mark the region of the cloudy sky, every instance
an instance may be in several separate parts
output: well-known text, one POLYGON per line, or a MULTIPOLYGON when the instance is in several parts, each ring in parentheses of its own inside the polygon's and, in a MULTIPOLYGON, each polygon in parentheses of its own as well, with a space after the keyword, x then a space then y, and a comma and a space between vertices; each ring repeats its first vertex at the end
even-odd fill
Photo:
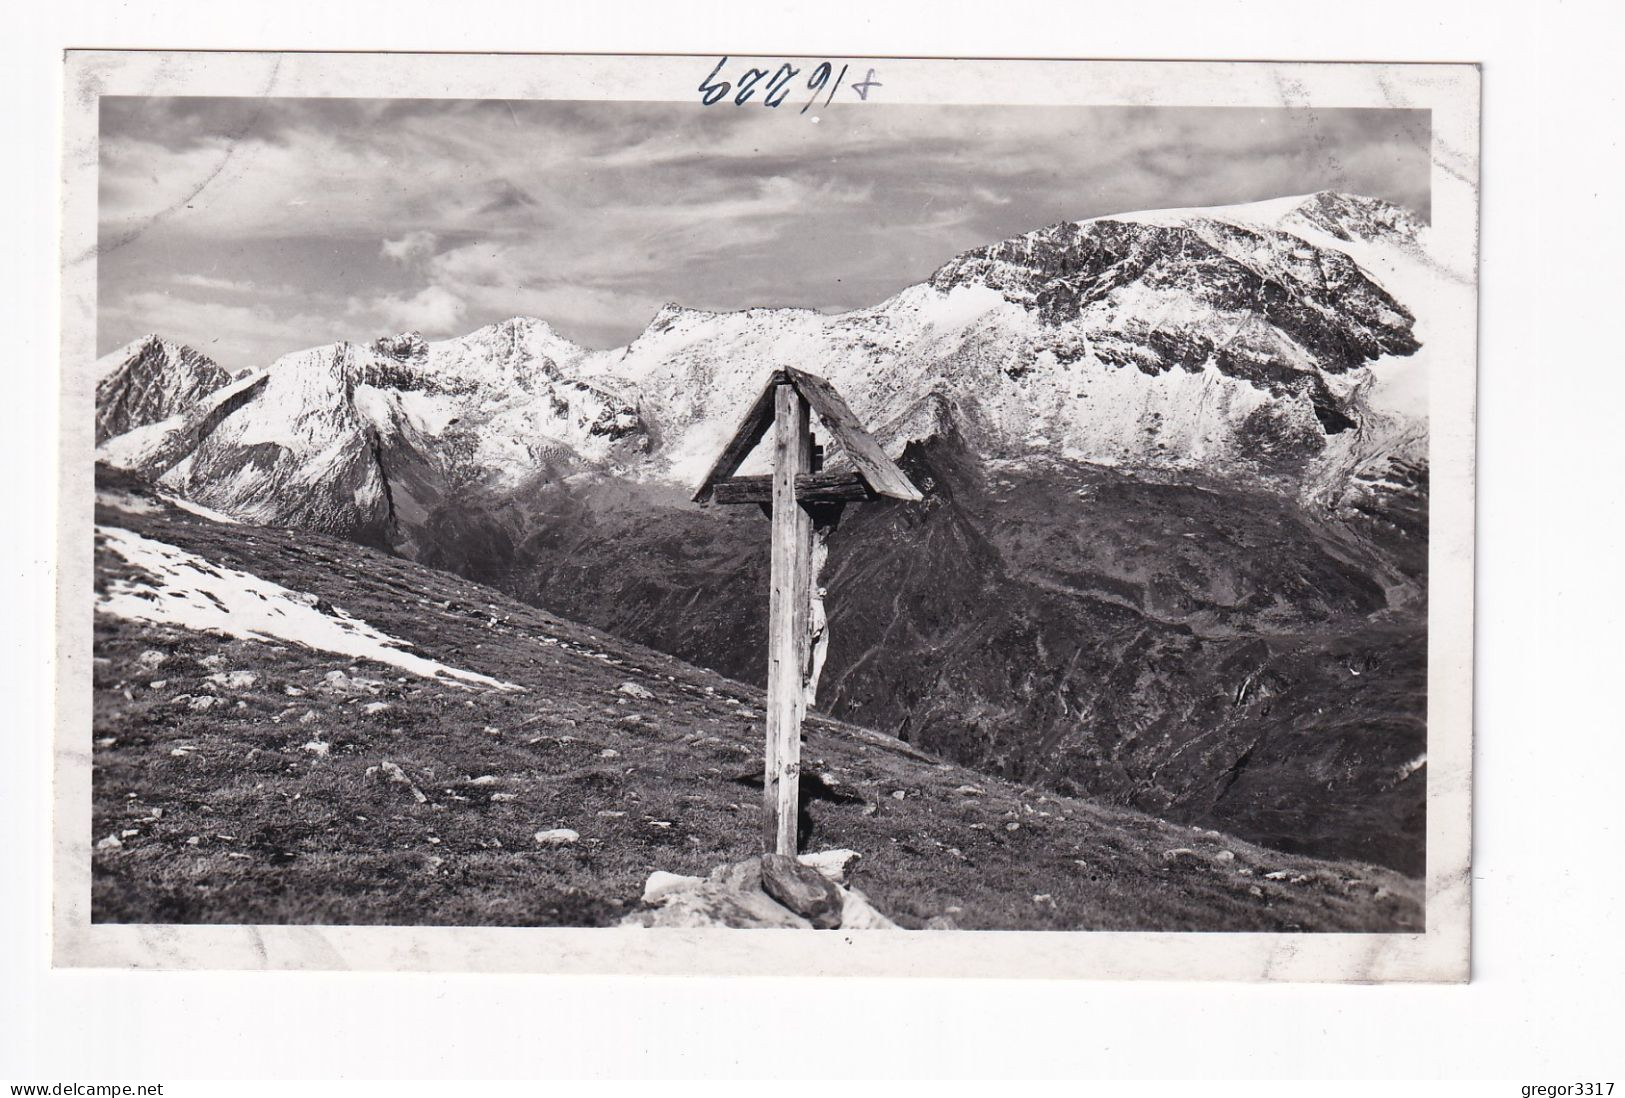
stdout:
POLYGON ((821 112, 676 103, 162 98, 103 98, 100 163, 99 346, 104 353, 149 330, 194 346, 235 370, 314 344, 418 329, 432 340, 515 315, 537 315, 582 344, 605 348, 631 340, 665 301, 712 309, 796 304, 833 311, 876 303, 961 251, 1061 220, 1142 209, 1231 203, 1331 188, 1376 195, 1429 215, 1428 113, 1416 111, 1159 108, 911 107, 858 102, 821 112))

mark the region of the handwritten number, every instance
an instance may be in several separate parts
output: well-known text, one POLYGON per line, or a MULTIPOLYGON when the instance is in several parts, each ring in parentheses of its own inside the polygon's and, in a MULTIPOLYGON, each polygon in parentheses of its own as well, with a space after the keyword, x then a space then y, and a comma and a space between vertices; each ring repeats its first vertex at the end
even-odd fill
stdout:
MULTIPOLYGON (((704 105, 714 105, 729 97, 731 92, 734 105, 743 106, 750 101, 763 81, 767 81, 763 90, 762 104, 777 109, 788 97, 792 81, 799 75, 801 70, 787 62, 781 63, 768 80, 769 70, 753 67, 745 70, 736 84, 718 78, 730 59, 724 55, 697 87, 704 105)), ((830 105, 848 73, 849 65, 843 64, 837 73, 832 62, 826 60, 819 63, 808 76, 806 86, 811 95, 799 112, 803 114, 823 95, 826 108, 830 105)), ((870 68, 863 80, 850 86, 861 100, 867 101, 870 91, 884 85, 875 78, 877 70, 870 68)))
POLYGON ((847 65, 843 64, 842 68, 839 74, 836 78, 834 86, 830 90, 828 98, 826 100, 826 108, 830 104, 836 91, 837 91, 847 71, 847 65))
POLYGON ((725 55, 697 87, 702 94, 702 103, 707 106, 712 105, 726 97, 732 85, 726 81, 721 81, 715 84, 711 83, 729 59, 725 55))
POLYGON ((819 64, 813 71, 808 80, 808 89, 814 93, 801 110, 803 114, 816 100, 818 92, 828 80, 833 70, 831 65, 827 60, 819 64))
POLYGON ((786 62, 781 65, 768 85, 764 95, 764 105, 775 108, 781 105, 788 96, 790 82, 800 71, 786 62))
POLYGON ((766 71, 754 67, 747 70, 740 78, 737 85, 738 93, 735 98, 736 105, 743 106, 754 93, 755 85, 768 75, 766 71))

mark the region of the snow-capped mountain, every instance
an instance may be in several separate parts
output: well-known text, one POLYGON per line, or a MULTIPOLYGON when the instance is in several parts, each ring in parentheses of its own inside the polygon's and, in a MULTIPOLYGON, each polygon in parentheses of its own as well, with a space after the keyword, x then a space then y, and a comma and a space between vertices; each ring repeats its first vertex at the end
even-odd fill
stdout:
POLYGON ((635 383, 639 408, 661 437, 654 474, 682 482, 695 480, 732 428, 734 416, 773 368, 797 365, 829 378, 863 419, 876 426, 906 420, 931 395, 949 398, 968 420, 961 425, 988 454, 1046 453, 1100 464, 1283 478, 1296 487, 1313 485, 1395 444, 1415 448, 1424 411, 1380 393, 1389 374, 1402 372, 1421 344, 1413 309, 1426 300, 1423 230, 1408 213, 1380 200, 1324 194, 1225 208, 1144 213, 1059 224, 963 254, 880 305, 834 316, 796 309, 758 309, 718 314, 667 306, 629 347, 584 358, 585 374, 635 383))
POLYGON ((537 320, 515 318, 450 341, 427 343, 416 332, 381 338, 369 346, 343 342, 286 355, 262 370, 192 402, 190 417, 177 414, 105 442, 99 453, 109 463, 142 471, 183 497, 246 520, 330 530, 381 544, 409 547, 412 529, 430 509, 470 482, 501 483, 522 478, 551 463, 603 462, 647 444, 635 408, 606 388, 565 371, 586 353, 537 320), (231 403, 228 415, 207 415, 224 397, 231 403))
POLYGON ((97 383, 96 404, 96 441, 98 445, 118 435, 165 419, 188 409, 206 395, 232 381, 230 374, 202 353, 148 333, 97 361, 94 368, 97 383))
POLYGON ((1376 199, 1325 193, 1233 207, 1131 214, 1058 224, 962 254, 879 305, 833 316, 801 308, 711 313, 668 304, 626 348, 588 352, 535 319, 517 318, 434 344, 414 333, 300 351, 273 362, 253 394, 195 438, 131 446, 115 436, 171 418, 231 380, 200 355, 151 339, 131 348, 97 391, 109 461, 132 464, 200 503, 256 521, 305 524, 405 546, 425 514, 463 486, 511 487, 551 469, 595 467, 634 479, 688 485, 698 478, 770 370, 795 365, 826 376, 895 450, 939 431, 944 416, 987 457, 1043 455, 1107 465, 1248 479, 1294 495, 1334 492, 1372 462, 1425 460, 1424 413, 1414 402, 1425 324, 1414 313, 1427 300, 1426 230, 1407 212, 1376 199))

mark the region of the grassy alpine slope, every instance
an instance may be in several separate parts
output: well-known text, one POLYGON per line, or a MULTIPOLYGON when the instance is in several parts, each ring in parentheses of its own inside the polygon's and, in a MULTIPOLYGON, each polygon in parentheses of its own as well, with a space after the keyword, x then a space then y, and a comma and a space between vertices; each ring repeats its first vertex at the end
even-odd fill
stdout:
MULTIPOLYGON (((636 908, 651 870, 699 874, 758 850, 758 792, 747 783, 760 766, 761 708, 757 690, 551 615, 467 580, 310 532, 227 524, 171 507, 127 475, 98 470, 97 533, 98 602, 119 591, 162 609, 165 582, 116 549, 121 530, 195 554, 194 572, 236 569, 300 593, 303 604, 332 620, 346 614, 410 645, 414 655, 519 688, 402 672, 402 667, 274 639, 243 639, 98 611, 95 626, 93 918, 115 922, 611 925, 636 908), (577 842, 544 847, 533 836, 554 827, 575 830, 577 842)), ((846 796, 814 803, 811 849, 849 847, 863 854, 853 881, 899 924, 1011 929, 1416 931, 1421 927, 1421 883, 1383 868, 1279 853, 1225 836, 988 777, 945 762, 870 730, 814 716, 808 724, 803 763, 846 796)))

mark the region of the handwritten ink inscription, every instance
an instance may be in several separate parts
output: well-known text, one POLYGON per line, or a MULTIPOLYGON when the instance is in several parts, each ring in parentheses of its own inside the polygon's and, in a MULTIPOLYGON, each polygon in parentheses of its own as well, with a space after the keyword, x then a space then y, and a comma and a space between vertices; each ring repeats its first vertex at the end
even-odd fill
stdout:
MULTIPOLYGON (((754 66, 747 68, 732 80, 720 79, 730 59, 724 55, 697 87, 703 104, 709 106, 731 101, 735 106, 745 106, 753 102, 775 109, 783 105, 793 92, 809 91, 813 94, 802 103, 799 113, 805 113, 821 96, 827 108, 847 78, 850 65, 843 63, 837 71, 831 61, 822 61, 808 72, 804 81, 798 80, 804 70, 786 61, 772 71, 754 66)), ((844 85, 862 101, 868 101, 874 90, 884 86, 876 77, 876 70, 869 67, 863 79, 844 85)))

